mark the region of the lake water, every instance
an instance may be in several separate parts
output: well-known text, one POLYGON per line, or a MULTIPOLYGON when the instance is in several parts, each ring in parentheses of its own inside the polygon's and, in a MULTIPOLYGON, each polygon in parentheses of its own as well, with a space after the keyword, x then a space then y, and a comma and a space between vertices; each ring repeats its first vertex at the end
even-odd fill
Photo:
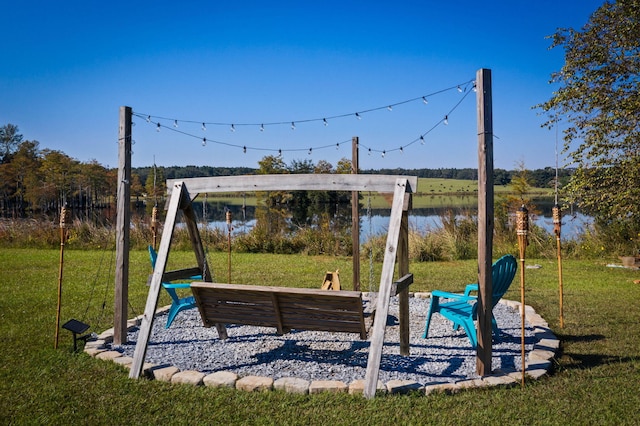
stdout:
MULTIPOLYGON (((361 242, 365 242, 371 235, 378 235, 386 232, 389 225, 389 210, 374 211, 370 218, 365 215, 360 217, 360 238, 361 242)), ((578 212, 564 214, 562 218, 562 228, 561 239, 565 241, 577 239, 593 222, 591 217, 578 212)), ((442 219, 440 214, 425 214, 409 214, 409 226, 410 230, 422 233, 437 229, 442 227, 442 219)), ((246 221, 235 220, 232 222, 233 230, 233 234, 240 234, 249 232, 255 226, 256 220, 248 217, 246 221)), ((541 227, 551 234, 553 234, 553 220, 551 214, 545 215, 544 210, 542 215, 536 217, 533 221, 534 224, 541 227)), ((225 221, 210 221, 207 225, 211 228, 217 228, 226 232, 228 228, 225 221)))

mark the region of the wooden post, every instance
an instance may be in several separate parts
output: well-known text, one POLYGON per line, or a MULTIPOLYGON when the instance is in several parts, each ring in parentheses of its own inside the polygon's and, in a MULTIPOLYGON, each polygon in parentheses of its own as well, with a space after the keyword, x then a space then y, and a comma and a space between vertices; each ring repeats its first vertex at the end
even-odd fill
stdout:
POLYGON ((477 373, 481 376, 491 374, 492 346, 492 328, 491 324, 492 312, 492 277, 491 273, 492 259, 492 242, 494 222, 493 165, 493 138, 491 73, 490 69, 479 69, 476 75, 478 143, 478 274, 479 291, 477 314, 478 318, 477 337, 478 342, 477 351, 477 373))
POLYGON ((525 254, 528 243, 528 236, 529 224, 528 211, 524 205, 516 212, 516 227, 520 258, 520 279, 521 283, 520 287, 521 293, 521 346, 522 372, 521 385, 524 389, 525 383, 525 369, 526 365, 525 358, 525 322, 526 318, 525 313, 525 254))
MULTIPOLYGON (((353 191, 351 196, 352 202, 352 242, 353 276, 353 291, 360 291, 360 231, 359 208, 359 191, 353 191)), ((359 170, 359 137, 352 137, 352 174, 358 174, 359 170)))
MULTIPOLYGON (((408 242, 409 238, 408 227, 408 215, 411 208, 412 198, 412 194, 405 194, 405 204, 403 209, 400 227, 397 256, 398 264, 398 278, 403 277, 409 273, 409 247, 408 242)), ((400 355, 405 356, 410 356, 410 329, 409 325, 410 321, 409 310, 409 289, 407 285, 398 295, 399 307, 399 333, 400 355)))
POLYGON ((376 392, 385 334, 395 266, 400 232, 406 192, 409 185, 407 179, 397 179, 392 206, 384 258, 377 304, 377 308, 371 332, 371 340, 365 377, 365 383, 363 393, 365 397, 370 399, 374 397, 376 392))
POLYGON ((115 290, 114 335, 114 344, 119 345, 127 343, 127 320, 128 298, 130 217, 130 193, 131 171, 131 129, 132 111, 131 107, 121 106, 119 116, 120 120, 118 145, 119 149, 119 165, 118 169, 116 241, 115 290))

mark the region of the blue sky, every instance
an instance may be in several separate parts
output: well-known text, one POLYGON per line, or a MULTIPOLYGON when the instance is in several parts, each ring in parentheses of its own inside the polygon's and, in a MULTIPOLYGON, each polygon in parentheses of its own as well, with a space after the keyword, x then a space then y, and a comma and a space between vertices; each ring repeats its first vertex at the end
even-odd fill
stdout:
POLYGON ((470 88, 478 69, 487 68, 493 73, 494 167, 513 169, 521 162, 530 169, 555 165, 556 131, 540 128, 544 118, 533 106, 548 99, 555 88, 548 83, 551 74, 563 65, 563 51, 549 48, 548 36, 559 27, 580 28, 603 2, 588 0, 519 2, 431 1, 217 2, 212 1, 52 2, 22 0, 2 5, 0 83, 0 125, 14 123, 27 140, 39 140, 40 147, 61 151, 81 161, 96 160, 106 166, 116 167, 119 106, 131 106, 135 114, 133 133, 133 166, 164 165, 256 166, 262 157, 282 150, 283 160, 337 161, 351 156, 351 137, 360 137, 360 168, 404 168, 477 167, 476 99, 470 88))

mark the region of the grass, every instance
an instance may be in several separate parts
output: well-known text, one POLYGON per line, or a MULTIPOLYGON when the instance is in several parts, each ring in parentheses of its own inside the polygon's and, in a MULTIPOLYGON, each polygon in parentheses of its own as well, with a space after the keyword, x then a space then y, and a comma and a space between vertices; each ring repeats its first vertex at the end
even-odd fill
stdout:
MULTIPOLYGON (((604 266, 612 259, 564 261, 565 329, 558 328, 557 271, 554 260, 532 258, 525 263, 542 265, 541 269, 526 269, 526 300, 546 319, 561 341, 562 351, 556 359, 556 371, 552 376, 529 382, 524 390, 518 387, 468 390, 455 395, 388 396, 372 400, 346 395, 291 395, 280 392, 250 393, 175 385, 145 380, 129 380, 125 371, 117 365, 71 352, 71 333, 61 330, 59 350, 53 350, 59 255, 58 250, 32 249, 0 249, 0 271, 4 279, 5 296, 0 301, 0 396, 0 424, 160 424, 486 424, 636 424, 640 414, 640 323, 640 286, 632 281, 640 278, 640 272, 604 266)), ((65 253, 62 321, 72 317, 85 320, 98 332, 111 326, 113 306, 113 281, 111 253, 95 250, 69 250, 65 253)), ((340 268, 343 287, 351 286, 351 262, 349 258, 289 255, 232 254, 232 282, 294 286, 320 287, 325 271, 340 268)), ((473 279, 477 267, 474 261, 412 263, 411 269, 415 276, 414 291, 435 289, 458 290, 473 279)), ((145 251, 132 251, 129 294, 132 310, 139 315, 144 309, 149 262, 145 251)), ((213 252, 208 256, 219 279, 226 279, 227 254, 213 252)), ((192 253, 172 251, 170 259, 173 266, 190 266, 194 263, 192 253)), ((505 297, 519 301, 519 287, 516 283, 505 297)), ((363 282, 368 280, 368 262, 363 262, 363 282)), ((381 265, 375 264, 377 275, 381 265)))

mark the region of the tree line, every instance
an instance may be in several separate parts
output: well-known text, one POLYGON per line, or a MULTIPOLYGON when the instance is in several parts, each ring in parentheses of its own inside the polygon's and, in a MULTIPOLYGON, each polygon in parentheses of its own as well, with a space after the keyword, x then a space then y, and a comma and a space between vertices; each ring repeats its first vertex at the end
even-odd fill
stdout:
MULTIPOLYGON (((16 125, 8 124, 0 127, 0 217, 30 217, 38 214, 55 215, 63 205, 69 206, 76 216, 95 217, 104 217, 103 209, 112 207, 117 193, 117 169, 106 168, 96 161, 81 162, 60 151, 40 147, 39 141, 25 140, 16 125)), ((351 173, 351 161, 343 157, 335 166, 324 160, 314 164, 311 160, 295 160, 286 165, 280 157, 268 156, 259 161, 258 167, 154 166, 132 168, 131 188, 132 201, 140 203, 147 201, 162 202, 165 192, 165 179, 224 176, 266 173, 351 173)), ((412 169, 393 169, 363 170, 359 172, 374 174, 408 175, 429 178, 477 180, 477 169, 466 168, 412 169)), ((528 175, 532 186, 547 187, 555 183, 555 169, 549 168, 530 171, 528 175)), ((507 185, 518 172, 495 168, 494 179, 495 184, 507 185)), ((571 170, 559 170, 561 180, 570 177, 571 170)), ((301 220, 305 213, 303 208, 298 216, 301 220)))

